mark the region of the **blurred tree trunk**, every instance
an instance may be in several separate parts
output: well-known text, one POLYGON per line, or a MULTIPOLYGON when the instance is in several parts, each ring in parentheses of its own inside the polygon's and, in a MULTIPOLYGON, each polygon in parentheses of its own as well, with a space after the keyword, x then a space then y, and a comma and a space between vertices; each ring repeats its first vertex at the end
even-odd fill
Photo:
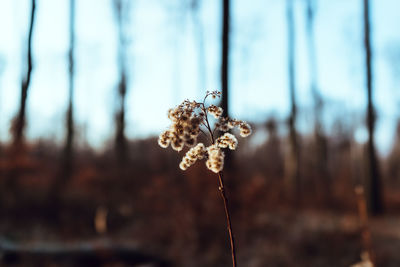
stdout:
POLYGON ((32 55, 32 43, 33 31, 36 14, 36 0, 31 0, 31 9, 28 38, 27 43, 26 73, 22 80, 21 87, 20 105, 18 113, 15 116, 12 121, 10 131, 13 138, 13 145, 9 155, 10 160, 15 166, 9 172, 4 184, 5 192, 5 198, 10 206, 14 205, 20 197, 18 190, 18 179, 21 175, 22 170, 25 168, 25 164, 27 161, 27 154, 23 152, 25 151, 24 140, 24 135, 26 123, 26 103, 31 80, 31 76, 33 68, 32 55))
POLYGON ((316 150, 314 156, 316 165, 317 177, 323 182, 325 191, 323 194, 329 198, 331 194, 331 190, 330 179, 328 169, 328 152, 327 139, 323 130, 323 100, 318 87, 318 76, 316 54, 315 48, 314 27, 315 23, 314 22, 316 0, 307 0, 306 16, 307 20, 306 25, 308 53, 309 58, 311 91, 314 101, 314 135, 316 150))
POLYGON ((284 164, 282 151, 281 140, 278 133, 278 122, 273 118, 275 117, 270 117, 265 124, 268 135, 268 139, 265 148, 266 148, 266 152, 263 156, 262 160, 269 173, 272 173, 270 178, 275 179, 281 179, 284 175, 284 164))
POLYGON ((368 104, 367 109, 367 125, 369 136, 367 145, 368 157, 368 163, 366 187, 368 209, 371 215, 377 215, 383 212, 381 181, 378 161, 375 149, 374 140, 375 121, 376 119, 372 93, 372 81, 373 77, 372 70, 372 55, 370 29, 370 21, 369 0, 363 0, 364 12, 364 38, 366 62, 366 75, 368 104))
POLYGON ((322 97, 318 90, 318 76, 316 54, 315 50, 314 35, 314 20, 315 4, 315 0, 307 0, 307 10, 306 8, 307 17, 306 15, 307 21, 306 26, 308 51, 310 71, 310 77, 311 91, 314 101, 314 113, 315 119, 314 124, 315 122, 314 128, 316 136, 324 138, 322 128, 322 120, 323 102, 322 97))
POLYGON ((222 107, 224 111, 224 117, 229 115, 228 99, 229 99, 229 71, 229 43, 230 21, 230 0, 223 0, 223 12, 222 43, 222 62, 221 75, 222 97, 222 107))
POLYGON ((31 0, 31 14, 29 27, 29 31, 27 45, 28 45, 27 50, 27 57, 26 62, 27 66, 26 75, 23 79, 21 86, 21 91, 20 104, 19 111, 13 123, 12 127, 13 139, 14 145, 18 146, 22 144, 24 137, 24 133, 26 122, 26 103, 28 94, 28 90, 30 85, 32 69, 33 69, 32 56, 32 42, 33 28, 35 20, 36 8, 36 0, 31 0))
MULTIPOLYGON (((230 33, 230 0, 223 0, 222 13, 222 51, 221 77, 222 97, 221 106, 223 110, 223 116, 229 116, 229 55, 230 33)), ((225 169, 230 170, 234 167, 232 163, 233 159, 233 154, 226 150, 225 155, 225 169)))
POLYGON ((293 0, 287 0, 287 16, 288 38, 288 69, 290 97, 290 101, 291 109, 290 116, 288 120, 289 132, 289 137, 290 151, 289 156, 287 161, 286 159, 286 182, 288 189, 289 193, 296 193, 296 198, 298 198, 300 193, 300 170, 299 159, 300 151, 297 132, 296 128, 297 112, 296 98, 295 91, 296 91, 295 84, 295 26, 293 8, 293 0))
POLYGON ((118 86, 119 106, 117 110, 116 117, 116 126, 115 145, 118 161, 118 162, 122 164, 126 163, 127 157, 127 142, 125 134, 126 120, 126 105, 127 83, 126 55, 127 45, 127 41, 125 29, 127 6, 128 1, 120 0, 114 0, 114 10, 115 12, 118 31, 118 59, 119 79, 118 86))
POLYGON ((74 76, 75 72, 74 63, 75 37, 75 0, 70 0, 69 21, 69 40, 68 63, 68 80, 69 85, 68 94, 68 105, 67 109, 65 122, 66 130, 66 137, 63 152, 61 165, 59 171, 51 188, 49 192, 49 201, 55 208, 59 203, 60 198, 62 190, 65 186, 71 176, 72 172, 73 156, 74 130, 73 107, 74 85, 74 76))
POLYGON ((74 128, 73 107, 74 85, 74 73, 75 69, 74 62, 75 38, 74 32, 75 30, 75 0, 70 0, 70 23, 69 36, 70 40, 68 56, 69 68, 69 98, 67 114, 66 118, 66 122, 67 134, 65 146, 65 172, 70 173, 72 166, 73 141, 74 139, 74 128))

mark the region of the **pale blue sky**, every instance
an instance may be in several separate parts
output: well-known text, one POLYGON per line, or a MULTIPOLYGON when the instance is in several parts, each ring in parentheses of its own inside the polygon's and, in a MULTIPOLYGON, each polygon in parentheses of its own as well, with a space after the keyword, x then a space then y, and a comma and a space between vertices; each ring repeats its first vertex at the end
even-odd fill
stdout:
MULTIPOLYGON (((185 98, 199 98, 205 90, 220 89, 220 1, 204 0, 201 5, 200 17, 203 28, 205 49, 206 79, 203 83, 199 80, 196 28, 190 11, 182 7, 183 0, 132 0, 130 8, 130 43, 128 57, 130 79, 127 103, 127 134, 129 138, 142 137, 160 132, 168 123, 165 115, 167 109, 185 98)), ((284 0, 232 0, 231 85, 230 103, 233 116, 262 122, 271 112, 283 118, 287 115, 289 107, 288 98, 286 43, 286 13, 284 0)), ((101 146, 113 133, 113 115, 116 98, 117 71, 116 60, 116 28, 111 0, 77 0, 76 49, 77 66, 75 103, 78 128, 88 138, 90 145, 101 146)), ((365 110, 364 67, 361 0, 317 0, 316 27, 316 47, 320 88, 324 97, 328 99, 327 121, 337 110, 347 121, 351 112, 365 110)), ((37 17, 33 41, 34 69, 28 103, 28 124, 27 133, 29 138, 48 137, 63 140, 63 121, 67 100, 68 0, 37 0, 37 17)), ((378 107, 378 143, 381 151, 387 151, 392 141, 395 119, 399 112, 400 91, 397 87, 400 79, 394 75, 394 65, 388 50, 400 51, 400 33, 396 27, 400 13, 400 2, 396 0, 373 0, 372 5, 372 33, 374 49, 375 97, 378 107)), ((8 130, 10 119, 16 112, 18 105, 21 74, 29 14, 29 0, 0 0, 0 64, 4 63, 0 70, 0 141, 9 140, 8 130)), ((310 91, 305 32, 305 0, 295 0, 297 66, 296 71, 299 105, 305 110, 310 110, 312 100, 310 91)), ((303 132, 309 130, 310 114, 301 116, 299 126, 303 132)), ((357 138, 362 139, 365 131, 361 124, 356 124, 357 138)))

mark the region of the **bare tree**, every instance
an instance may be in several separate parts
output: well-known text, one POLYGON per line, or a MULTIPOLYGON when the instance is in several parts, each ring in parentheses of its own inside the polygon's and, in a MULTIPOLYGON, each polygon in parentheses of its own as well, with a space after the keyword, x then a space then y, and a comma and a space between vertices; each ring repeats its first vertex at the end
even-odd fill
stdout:
POLYGON ((296 193, 300 193, 300 173, 299 166, 300 168, 299 159, 300 151, 297 132, 296 128, 297 112, 296 96, 295 91, 296 91, 295 78, 295 26, 293 8, 293 0, 287 0, 287 6, 288 52, 288 71, 290 98, 290 102, 291 108, 290 115, 288 121, 289 130, 289 134, 290 152, 288 160, 286 163, 287 166, 286 171, 286 180, 289 191, 296 190, 296 193))
POLYGON ((306 25, 308 54, 309 58, 311 91, 314 102, 314 133, 316 153, 315 154, 316 169, 325 186, 326 194, 329 198, 331 186, 329 182, 328 161, 328 152, 327 139, 323 130, 323 108, 324 104, 322 96, 319 91, 318 80, 318 74, 316 54, 315 48, 314 27, 315 23, 314 22, 316 6, 316 0, 307 0, 306 13, 306 25))
POLYGON ((66 122, 67 134, 65 146, 65 168, 68 172, 71 170, 72 158, 73 143, 74 135, 74 128, 73 107, 74 85, 74 73, 75 69, 74 62, 75 37, 74 33, 75 29, 75 0, 70 0, 70 16, 69 20, 70 24, 69 31, 69 37, 70 39, 68 55, 69 73, 69 97, 67 114, 66 118, 66 122))
POLYGON ((120 0, 114 0, 114 8, 116 20, 118 31, 118 63, 119 73, 118 92, 119 100, 118 107, 116 115, 116 128, 115 143, 118 161, 122 163, 126 161, 127 157, 127 142, 125 134, 126 120, 126 105, 127 83, 127 68, 126 64, 127 50, 127 46, 128 42, 126 32, 127 10, 128 12, 128 1, 120 0))
POLYGON ((322 125, 321 110, 322 112, 322 97, 318 90, 318 75, 316 55, 315 51, 314 32, 315 1, 316 0, 307 0, 306 16, 307 20, 306 22, 307 42, 309 61, 310 70, 311 90, 314 100, 315 125, 315 131, 321 131, 322 125))
POLYGON ((75 38, 75 0, 69 0, 70 7, 69 14, 69 39, 68 62, 68 78, 69 82, 68 97, 68 108, 67 108, 65 124, 66 128, 66 136, 62 158, 61 167, 60 165, 59 171, 49 192, 48 198, 49 200, 48 202, 55 206, 59 204, 62 189, 64 188, 70 177, 72 172, 73 156, 74 125, 73 112, 74 79, 75 70, 74 72, 74 62, 75 38))
POLYGON ((32 53, 32 43, 33 29, 35 20, 36 8, 36 0, 31 0, 31 13, 29 25, 29 29, 27 45, 27 57, 26 61, 27 65, 26 75, 23 79, 21 86, 21 90, 20 105, 19 111, 14 121, 12 126, 13 140, 14 144, 18 146, 23 142, 25 126, 26 124, 26 104, 28 93, 29 85, 30 87, 32 68, 33 70, 32 53))
POLYGON ((222 107, 224 111, 224 115, 227 116, 229 115, 229 108, 228 104, 229 94, 229 45, 230 21, 230 0, 223 0, 223 14, 222 19, 223 17, 222 34, 222 56, 221 75, 222 97, 222 107))
MULTIPOLYGON (((222 55, 221 62, 221 81, 222 93, 221 106, 223 110, 223 116, 229 116, 229 66, 230 32, 230 0, 223 0, 222 11, 222 46, 221 57, 222 55)), ((230 151, 226 151, 225 156, 225 165, 228 170, 233 168, 234 166, 232 163, 233 159, 233 155, 230 151)))
POLYGON ((376 116, 373 102, 372 91, 373 90, 372 85, 373 78, 372 67, 371 30, 370 32, 370 19, 369 0, 363 0, 363 4, 364 10, 363 14, 364 26, 364 39, 366 63, 366 85, 368 102, 367 109, 367 125, 369 136, 367 146, 368 157, 367 182, 366 186, 367 192, 367 201, 369 212, 373 215, 377 215, 383 212, 381 180, 379 170, 379 166, 374 143, 374 136, 376 116))

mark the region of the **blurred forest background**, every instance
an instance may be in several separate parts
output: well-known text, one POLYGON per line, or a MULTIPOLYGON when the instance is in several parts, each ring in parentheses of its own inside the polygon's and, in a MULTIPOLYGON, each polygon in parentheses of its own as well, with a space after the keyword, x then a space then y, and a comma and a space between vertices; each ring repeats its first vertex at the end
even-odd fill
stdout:
POLYGON ((400 266, 400 89, 400 34, 397 28, 400 4, 397 0, 220 0, 0 0, 0 263, 9 266, 230 266, 230 257, 222 202, 218 194, 217 179, 200 163, 183 172, 177 167, 183 155, 157 146, 157 137, 168 125, 167 110, 187 98, 201 100, 207 90, 222 90, 221 105, 231 117, 250 121, 254 134, 247 140, 240 139, 238 151, 231 156, 225 172, 240 266, 350 266, 368 257, 377 266, 400 266))

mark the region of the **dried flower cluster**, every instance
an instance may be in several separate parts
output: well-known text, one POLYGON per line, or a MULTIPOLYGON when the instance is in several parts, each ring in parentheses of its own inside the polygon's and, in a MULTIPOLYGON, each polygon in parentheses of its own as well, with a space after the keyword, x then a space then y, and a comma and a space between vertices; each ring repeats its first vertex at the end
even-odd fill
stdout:
POLYGON ((223 112, 223 109, 220 107, 218 107, 214 105, 210 105, 207 109, 208 113, 212 115, 217 119, 220 118, 223 112))
POLYGON ((168 117, 172 123, 169 129, 160 134, 158 142, 161 147, 166 148, 171 144, 172 148, 179 152, 186 146, 190 148, 179 165, 182 170, 185 170, 192 165, 198 160, 207 159, 206 164, 207 168, 216 173, 220 172, 223 168, 224 160, 224 152, 220 149, 227 148, 235 150, 238 144, 237 138, 228 131, 237 127, 241 137, 248 137, 251 133, 251 126, 246 122, 226 117, 222 117, 223 109, 215 105, 206 106, 205 101, 209 95, 213 98, 220 97, 221 93, 217 91, 207 92, 203 102, 199 102, 186 100, 175 108, 168 111, 168 117), (198 136, 202 133, 209 139, 211 144, 207 147, 202 143, 197 143, 198 136), (211 115, 217 120, 212 129, 207 115, 211 115), (217 138, 214 137, 216 130, 225 133, 217 138))
POLYGON ((203 143, 198 143, 197 145, 189 150, 183 158, 180 164, 180 168, 183 170, 185 170, 192 165, 198 160, 200 160, 204 158, 206 156, 207 150, 205 147, 203 143))
POLYGON ((221 148, 225 148, 229 147, 229 149, 234 150, 236 149, 238 142, 236 138, 233 134, 227 133, 225 133, 225 134, 219 137, 216 141, 217 146, 221 148))
POLYGON ((203 120, 204 116, 204 113, 195 114, 195 110, 199 108, 199 104, 195 102, 190 102, 186 100, 174 109, 170 109, 168 112, 168 118, 173 122, 169 130, 163 132, 160 136, 158 142, 161 147, 166 148, 171 144, 172 148, 177 151, 181 151, 185 145, 191 147, 195 145, 198 136, 200 132, 200 124, 203 120))
POLYGON ((215 145, 210 145, 212 146, 207 147, 208 157, 208 161, 207 159, 206 164, 207 168, 216 173, 222 171, 224 163, 224 159, 225 155, 219 147, 215 145))

